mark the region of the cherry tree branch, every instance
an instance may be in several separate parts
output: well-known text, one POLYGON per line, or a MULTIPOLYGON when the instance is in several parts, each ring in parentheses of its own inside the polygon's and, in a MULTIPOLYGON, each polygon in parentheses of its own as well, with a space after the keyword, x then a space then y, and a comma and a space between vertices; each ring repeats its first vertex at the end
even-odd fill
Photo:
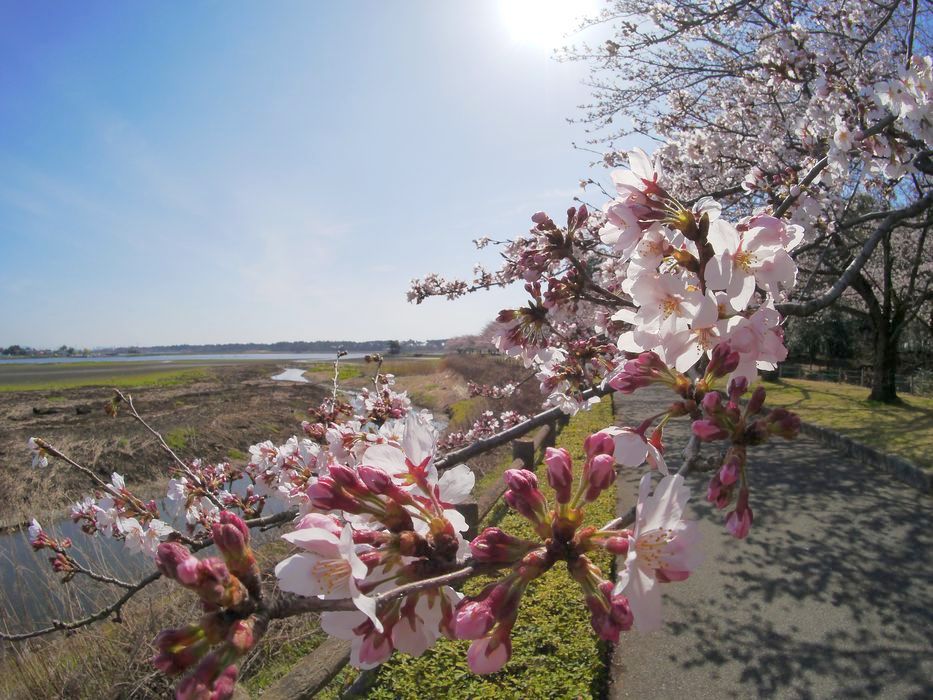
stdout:
POLYGON ((9 641, 21 641, 45 635, 59 631, 73 630, 88 626, 112 615, 118 616, 123 606, 141 590, 161 577, 160 572, 154 572, 148 576, 132 586, 126 593, 110 605, 84 618, 68 622, 63 622, 59 620, 53 620, 50 626, 29 632, 17 634, 11 634, 0 631, 0 640, 9 641))
POLYGON ((820 296, 805 302, 788 302, 777 304, 775 308, 785 316, 807 316, 832 304, 851 285, 882 239, 903 221, 924 211, 933 205, 933 191, 907 207, 890 211, 863 245, 858 255, 854 257, 845 270, 832 287, 820 296))

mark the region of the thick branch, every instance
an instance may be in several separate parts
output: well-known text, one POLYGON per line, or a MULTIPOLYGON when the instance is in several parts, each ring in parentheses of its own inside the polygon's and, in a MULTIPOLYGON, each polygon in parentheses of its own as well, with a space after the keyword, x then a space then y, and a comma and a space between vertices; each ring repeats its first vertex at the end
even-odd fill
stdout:
POLYGON ((844 290, 851 285, 881 240, 893 230, 902 220, 918 214, 933 205, 933 191, 907 207, 891 211, 868 239, 864 243, 860 252, 850 263, 835 284, 821 296, 805 302, 788 302, 775 305, 777 310, 786 316, 806 316, 827 307, 840 297, 844 290))

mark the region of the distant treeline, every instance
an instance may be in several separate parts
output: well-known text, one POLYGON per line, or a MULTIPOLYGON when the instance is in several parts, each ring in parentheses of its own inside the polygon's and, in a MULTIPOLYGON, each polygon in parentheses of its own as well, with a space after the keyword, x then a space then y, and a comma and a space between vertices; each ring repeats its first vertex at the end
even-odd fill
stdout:
POLYGON ((135 346, 104 348, 77 351, 73 348, 63 346, 55 350, 39 349, 14 345, 0 350, 0 355, 13 356, 60 356, 87 355, 186 354, 248 353, 255 352, 298 353, 335 353, 339 350, 345 350, 349 352, 387 352, 391 354, 443 351, 447 339, 437 339, 424 341, 408 340, 330 341, 286 341, 271 343, 184 344, 155 346, 135 346))
POLYGON ((392 348, 397 348, 402 352, 420 352, 436 350, 443 350, 446 339, 422 341, 408 340, 404 341, 382 340, 358 341, 285 341, 273 343, 231 343, 198 345, 190 344, 140 347, 123 347, 106 350, 118 354, 160 354, 191 353, 196 354, 268 352, 287 353, 328 353, 343 350, 351 352, 385 352, 392 348))

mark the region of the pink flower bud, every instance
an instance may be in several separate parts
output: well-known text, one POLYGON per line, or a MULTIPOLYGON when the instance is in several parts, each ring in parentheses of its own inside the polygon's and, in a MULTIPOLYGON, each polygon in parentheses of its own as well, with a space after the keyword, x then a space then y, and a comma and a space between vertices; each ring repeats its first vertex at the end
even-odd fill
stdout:
POLYGON ((763 386, 759 386, 754 391, 747 405, 747 411, 749 415, 754 415, 760 412, 766 398, 766 391, 763 386))
POLYGON ((587 490, 585 496, 585 501, 590 502, 598 498, 599 494, 607 488, 614 482, 616 475, 614 466, 615 461, 611 454, 599 454, 587 463, 588 468, 585 473, 585 478, 588 484, 587 490))
POLYGON ((529 493, 538 489, 538 485, 536 475, 532 472, 526 469, 507 469, 504 474, 505 481, 509 489, 521 493, 529 493))
POLYGON ((615 375, 609 380, 608 385, 617 391, 624 394, 629 394, 639 389, 650 385, 653 381, 651 377, 645 376, 635 376, 624 371, 615 375))
POLYGON ((501 635, 498 630, 491 635, 474 641, 468 651, 468 663, 471 670, 476 674, 483 675, 497 672, 504 666, 511 656, 511 643, 508 629, 501 635))
POLYGON ((497 621, 488 604, 484 601, 467 600, 458 607, 455 618, 454 631, 457 639, 472 640, 479 639, 485 636, 497 621))
POLYGON ((257 641, 254 631, 257 618, 251 617, 250 618, 237 620, 232 624, 227 636, 227 642, 231 649, 241 656, 245 654, 251 650, 257 641))
POLYGON ((576 221, 576 227, 580 227, 584 225, 589 215, 588 210, 585 204, 582 204, 577 212, 576 221))
POLYGON ((229 567, 236 575, 254 575, 258 577, 259 572, 255 562, 255 558, 249 545, 250 538, 249 531, 244 521, 234 514, 224 510, 220 515, 220 522, 212 524, 212 539, 229 567))
POLYGON ((753 515, 752 511, 748 506, 748 489, 742 489, 739 494, 735 510, 729 513, 726 518, 725 525, 726 528, 732 536, 738 539, 744 539, 748 534, 753 521, 753 515))
POLYGON ((566 449, 548 447, 545 452, 545 462, 547 466, 547 477, 549 483, 555 491, 557 503, 566 503, 570 502, 573 482, 572 461, 570 453, 566 449))
POLYGON ((599 637, 605 641, 618 642, 620 632, 631 629, 634 619, 627 597, 621 594, 612 595, 613 585, 607 581, 599 586, 597 591, 587 597, 587 604, 591 613, 591 625, 599 637))
POLYGON ((711 352, 710 357, 710 362, 707 367, 707 374, 716 377, 723 377, 733 372, 738 366, 740 359, 739 353, 732 351, 730 344, 727 342, 723 342, 716 345, 711 352))
POLYGON ((358 476, 355 470, 345 465, 336 463, 332 463, 328 466, 328 470, 331 477, 341 487, 352 493, 357 493, 365 491, 365 487, 358 476))
POLYGON ((187 585, 193 582, 192 574, 197 565, 197 560, 185 546, 175 542, 165 542, 158 545, 155 563, 158 570, 167 577, 187 585), (182 571, 178 572, 181 566, 182 571))
POLYGON ((584 450, 589 460, 597 455, 602 454, 613 455, 615 446, 612 436, 605 432, 600 431, 589 436, 584 440, 584 450))
POLYGON ((693 434, 697 436, 702 441, 711 441, 725 439, 729 434, 717 425, 713 421, 700 419, 693 422, 692 427, 693 434))
POLYGON ((509 489, 503 496, 508 505, 522 515, 536 524, 544 521, 547 515, 547 507, 545 498, 538 488, 536 476, 533 472, 523 469, 510 469, 505 472, 504 477, 509 489))
POLYGON ((471 555, 477 562, 488 563, 508 564, 519 560, 531 549, 536 546, 535 543, 520 539, 508 534, 496 527, 487 528, 470 542, 471 555))
POLYGON ((718 475, 722 485, 728 486, 734 483, 738 480, 740 469, 740 460, 735 456, 730 456, 723 464, 718 475))
POLYGON ((382 469, 377 467, 363 465, 357 468, 358 475, 368 489, 379 495, 383 494, 393 486, 392 478, 382 469))
POLYGON ((606 550, 616 555, 626 555, 629 550, 630 544, 628 536, 618 536, 609 538, 603 541, 603 545, 606 550))
POLYGON ((704 395, 701 404, 703 412, 708 416, 714 416, 720 412, 722 404, 720 393, 713 391, 704 395))
POLYGON ((748 388, 748 379, 744 376, 739 376, 733 378, 729 383, 727 392, 731 401, 737 402, 740 397, 745 394, 748 388))
POLYGON ((306 492, 309 497, 313 507, 323 511, 336 510, 343 510, 349 513, 357 514, 361 512, 361 504, 356 498, 343 492, 342 488, 330 476, 322 476, 313 484, 309 486, 306 492))

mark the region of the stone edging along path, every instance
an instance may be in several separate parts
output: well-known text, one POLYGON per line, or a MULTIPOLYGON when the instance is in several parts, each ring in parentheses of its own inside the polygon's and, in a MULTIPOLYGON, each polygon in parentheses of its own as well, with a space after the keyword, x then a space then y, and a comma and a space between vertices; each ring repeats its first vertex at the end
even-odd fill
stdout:
POLYGON ((801 426, 802 433, 828 446, 839 449, 848 455, 889 472, 897 479, 924 493, 933 494, 933 481, 930 474, 921 467, 906 459, 895 455, 885 453, 832 430, 802 421, 801 426))

